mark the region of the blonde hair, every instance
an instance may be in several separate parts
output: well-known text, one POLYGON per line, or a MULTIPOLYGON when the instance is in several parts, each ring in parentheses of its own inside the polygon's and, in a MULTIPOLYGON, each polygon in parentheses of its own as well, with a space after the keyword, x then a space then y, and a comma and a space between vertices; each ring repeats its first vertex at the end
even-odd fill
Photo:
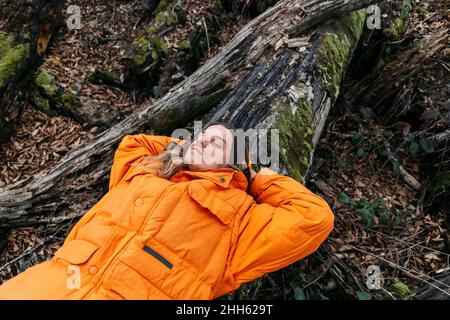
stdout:
POLYGON ((145 156, 143 160, 138 164, 134 164, 138 167, 142 167, 150 169, 157 172, 156 173, 160 176, 166 179, 170 179, 174 175, 181 169, 187 169, 187 166, 183 162, 181 155, 182 148, 173 142, 169 144, 165 150, 158 155, 154 156, 145 156))
MULTIPOLYGON (((155 171, 159 176, 169 180, 173 176, 180 170, 187 169, 189 168, 183 161, 182 155, 183 147, 174 142, 172 142, 167 146, 165 150, 158 155, 152 157, 148 156, 144 157, 143 161, 135 165, 139 167, 143 167, 155 171)), ((250 174, 244 172, 248 167, 249 150, 246 144, 245 153, 246 163, 240 164, 241 163, 223 165, 224 167, 228 167, 238 171, 242 171, 247 176, 250 174)), ((215 122, 208 125, 208 127, 215 125, 221 125, 228 129, 234 129, 234 127, 227 123, 221 122, 215 122)), ((234 154, 236 158, 236 144, 233 140, 234 154)))

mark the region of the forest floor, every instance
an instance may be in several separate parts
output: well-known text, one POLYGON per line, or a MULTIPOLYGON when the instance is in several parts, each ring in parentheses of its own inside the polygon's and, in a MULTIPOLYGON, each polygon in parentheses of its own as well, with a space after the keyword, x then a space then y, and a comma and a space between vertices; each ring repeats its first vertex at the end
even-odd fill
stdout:
MULTIPOLYGON (((103 108, 105 113, 117 111, 119 119, 154 102, 155 98, 138 99, 133 92, 126 92, 112 86, 93 84, 88 77, 99 67, 113 72, 120 69, 120 58, 129 43, 140 35, 144 23, 142 7, 138 1, 77 0, 70 3, 79 6, 82 13, 82 22, 90 27, 71 30, 63 29, 55 38, 49 51, 36 75, 43 71, 51 73, 62 87, 76 90, 78 96, 94 100, 103 108)), ((100 130, 96 127, 89 128, 64 115, 50 116, 36 109, 31 102, 33 93, 30 89, 28 103, 21 116, 15 132, 8 143, 0 145, 0 187, 6 185, 31 178, 37 174, 44 174, 50 170, 70 151, 78 148, 93 139, 95 133, 100 130)), ((31 265, 49 258, 60 246, 76 221, 72 221, 60 227, 52 224, 12 229, 7 239, 0 239, 0 251, 4 242, 8 243, 0 255, 0 283, 17 274, 31 265)), ((188 13, 186 24, 165 38, 166 44, 175 45, 185 39, 188 33, 199 21, 212 2, 189 0, 182 3, 188 13)), ((216 54, 250 19, 244 15, 235 17, 231 16, 222 23, 219 43, 210 47, 210 52, 201 60, 200 65, 216 54)))
MULTIPOLYGON (((415 116, 407 116, 394 122, 382 124, 362 110, 348 104, 342 96, 332 110, 318 147, 307 186, 325 197, 336 216, 335 229, 319 252, 289 267, 298 270, 298 278, 284 279, 283 285, 269 274, 260 279, 261 286, 250 295, 254 297, 297 299, 342 299, 355 298, 410 299, 415 289, 450 267, 450 247, 447 237, 449 226, 446 211, 434 212, 429 206, 426 185, 430 183, 430 169, 427 164, 432 153, 426 143, 418 139, 418 133, 441 126, 448 128, 450 124, 450 62, 448 58, 434 64, 413 77, 414 93, 411 103, 415 111, 415 116), (367 291, 367 267, 377 265, 381 271, 382 286, 380 290, 367 291), (400 165, 424 187, 418 191, 405 182, 400 172, 400 165), (443 104, 448 113, 438 112, 439 118, 427 116, 443 104), (395 157, 393 162, 387 154, 395 157)), ((83 13, 83 22, 92 27, 58 34, 39 71, 50 71, 64 88, 77 88, 79 94, 98 102, 106 112, 117 111, 120 118, 155 101, 152 97, 142 100, 137 99, 133 92, 125 92, 111 86, 92 84, 88 76, 99 67, 119 71, 118 58, 128 42, 139 35, 139 22, 143 10, 133 2, 76 0, 83 13)), ((0 186, 10 184, 50 170, 66 153, 93 139, 98 128, 87 128, 66 116, 49 116, 30 105, 25 108, 16 132, 7 144, 0 146, 0 186)), ((7 243, 0 255, 0 284, 31 265, 48 259, 59 247, 76 221, 72 221, 63 226, 45 225, 10 230, 8 238, 0 240, 7 243)), ((448 12, 438 2, 429 5, 413 7, 403 39, 392 42, 386 55, 409 48, 416 40, 450 27, 448 12)), ((208 6, 207 2, 190 0, 186 4, 188 23, 167 41, 175 45, 183 39, 208 6)), ((221 43, 213 47, 202 63, 219 51, 249 20, 243 16, 223 25, 221 43)), ((343 86, 344 90, 355 81, 349 76, 343 86)))
MULTIPOLYGON (((314 284, 321 293, 328 291, 333 297, 334 280, 348 279, 348 272, 354 280, 340 282, 348 297, 356 296, 361 299, 379 298, 388 299, 407 299, 412 297, 414 289, 427 283, 450 268, 450 247, 448 239, 450 223, 450 213, 447 209, 440 210, 430 204, 434 201, 430 197, 435 180, 433 176, 439 163, 448 163, 448 143, 439 152, 418 137, 426 133, 450 128, 450 50, 448 45, 440 61, 427 61, 420 72, 411 78, 409 83, 399 92, 398 97, 411 93, 409 112, 385 123, 376 119, 366 110, 353 105, 341 98, 331 113, 317 149, 311 180, 311 188, 324 195, 336 214, 336 229, 332 232, 326 250, 343 264, 335 270, 338 274, 332 279, 325 277, 314 284), (382 289, 367 293, 368 267, 374 265, 380 268, 382 289), (400 171, 400 165, 422 186, 417 191, 403 177, 400 171), (429 165, 437 154, 441 156, 436 166, 429 165)), ((430 2, 428 6, 418 6, 410 13, 406 31, 400 40, 393 41, 386 46, 385 57, 410 48, 416 41, 450 27, 450 23, 444 2, 430 2)), ((355 80, 349 77, 343 85, 344 90, 351 87, 355 80)), ((443 286, 448 290, 450 282, 443 286)), ((362 68, 354 65, 350 68, 362 68)))

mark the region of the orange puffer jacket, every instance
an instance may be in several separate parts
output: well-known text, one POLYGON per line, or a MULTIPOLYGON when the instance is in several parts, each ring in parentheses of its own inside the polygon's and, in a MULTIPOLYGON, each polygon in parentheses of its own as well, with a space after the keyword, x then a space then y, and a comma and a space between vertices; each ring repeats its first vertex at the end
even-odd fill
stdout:
POLYGON ((314 252, 328 236, 334 226, 334 215, 325 201, 292 178, 276 174, 270 175, 256 174, 250 189, 250 195, 246 192, 247 181, 243 173, 230 169, 219 169, 204 171, 180 171, 168 181, 142 168, 129 165, 141 161, 144 156, 160 154, 170 142, 180 142, 169 137, 139 134, 125 136, 116 152, 110 176, 109 192, 81 218, 71 231, 64 243, 51 259, 29 268, 0 286, 0 299, 213 299, 231 292, 244 283, 286 266, 314 252))

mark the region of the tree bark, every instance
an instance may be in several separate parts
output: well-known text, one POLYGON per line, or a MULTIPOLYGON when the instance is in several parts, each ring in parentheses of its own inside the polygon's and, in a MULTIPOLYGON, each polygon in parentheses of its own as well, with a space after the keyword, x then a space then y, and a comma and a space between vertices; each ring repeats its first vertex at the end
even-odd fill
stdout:
POLYGON ((435 280, 430 280, 431 285, 427 284, 420 287, 415 290, 415 298, 418 300, 448 300, 449 294, 450 293, 448 288, 450 285, 450 271, 446 271, 441 274, 437 276, 435 280))
POLYGON ((214 108, 209 115, 213 119, 226 119, 245 128, 280 128, 280 138, 281 154, 285 169, 297 179, 307 174, 308 165, 329 111, 338 94, 340 81, 364 25, 365 9, 345 15, 339 19, 330 21, 315 29, 309 29, 320 22, 343 13, 364 7, 375 1, 368 0, 301 1, 295 0, 283 0, 246 25, 220 53, 211 59, 188 78, 169 90, 167 94, 155 103, 128 117, 116 125, 98 135, 94 141, 69 154, 52 170, 46 176, 36 177, 31 181, 23 181, 0 189, 0 226, 17 226, 46 222, 51 219, 55 223, 81 215, 96 202, 105 190, 99 190, 98 185, 105 186, 114 150, 124 135, 141 132, 150 127, 153 134, 167 134, 174 128, 183 126, 214 108), (308 30, 307 35, 299 36, 308 30), (227 97, 223 104, 218 104, 227 97))
POLYGON ((404 86, 408 86, 410 79, 419 73, 427 62, 428 65, 438 63, 439 59, 432 58, 441 54, 446 47, 449 37, 448 30, 422 40, 416 47, 401 52, 395 60, 389 63, 380 70, 375 70, 352 88, 348 90, 346 96, 353 106, 371 107, 375 114, 385 121, 391 121, 407 112, 410 101, 408 103, 408 90, 403 90, 404 86))

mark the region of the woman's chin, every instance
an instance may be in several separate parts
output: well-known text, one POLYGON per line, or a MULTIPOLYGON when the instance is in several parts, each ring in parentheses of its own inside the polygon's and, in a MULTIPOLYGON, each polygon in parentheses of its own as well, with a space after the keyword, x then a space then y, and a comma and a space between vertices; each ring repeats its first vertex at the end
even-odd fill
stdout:
POLYGON ((197 171, 210 169, 207 165, 201 164, 192 164, 188 165, 189 170, 193 171, 197 171))

